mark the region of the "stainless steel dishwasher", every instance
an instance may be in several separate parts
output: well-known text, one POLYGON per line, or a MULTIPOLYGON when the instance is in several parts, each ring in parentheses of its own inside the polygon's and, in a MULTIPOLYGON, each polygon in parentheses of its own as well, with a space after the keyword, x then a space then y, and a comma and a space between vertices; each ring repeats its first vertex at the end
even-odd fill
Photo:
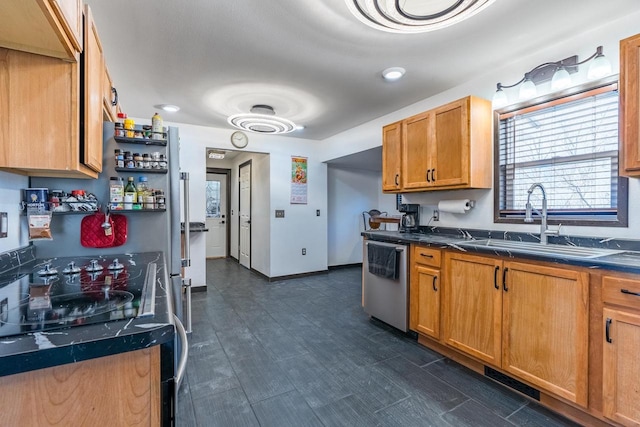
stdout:
POLYGON ((363 295, 362 304, 366 313, 404 332, 408 332, 408 245, 365 240, 363 246, 363 295), (371 273, 369 267, 369 249, 371 245, 395 248, 397 255, 397 279, 384 277, 371 273))

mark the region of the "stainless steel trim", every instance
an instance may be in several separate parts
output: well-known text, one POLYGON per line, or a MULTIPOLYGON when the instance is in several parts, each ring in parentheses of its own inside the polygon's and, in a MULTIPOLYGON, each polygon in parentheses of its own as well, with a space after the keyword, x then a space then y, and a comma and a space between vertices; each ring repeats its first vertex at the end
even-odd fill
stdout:
POLYGON ((181 352, 176 373, 176 386, 175 390, 176 396, 176 402, 177 398, 178 391, 183 380, 186 370, 186 365, 188 357, 188 341, 186 332, 184 327, 179 318, 174 314, 174 319, 176 330, 180 339, 181 343, 181 352))
POLYGON ((182 265, 183 267, 187 267, 191 265, 190 252, 190 225, 189 190, 189 173, 185 172, 181 172, 180 175, 181 180, 183 181, 184 189, 183 195, 184 195, 183 205, 184 211, 184 243, 185 241, 184 258, 182 265))
POLYGON ((185 311, 186 329, 186 333, 191 334, 192 332, 192 320, 191 299, 192 295, 191 290, 191 278, 182 278, 182 285, 185 291, 186 306, 185 311))
POLYGON ((147 267, 144 284, 142 292, 143 298, 143 303, 139 310, 138 317, 152 316, 155 312, 155 302, 156 288, 155 284, 156 280, 157 264, 152 262, 147 265, 147 267))

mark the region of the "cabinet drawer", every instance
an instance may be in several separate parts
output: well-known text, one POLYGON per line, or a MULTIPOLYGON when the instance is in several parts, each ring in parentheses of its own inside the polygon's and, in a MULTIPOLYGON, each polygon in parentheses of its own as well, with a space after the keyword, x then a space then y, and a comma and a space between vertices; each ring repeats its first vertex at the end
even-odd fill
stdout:
POLYGON ((441 250, 428 247, 415 246, 414 251, 414 261, 419 264, 424 265, 435 267, 440 267, 441 263, 441 250))
POLYGON ((602 299, 605 304, 614 304, 640 310, 640 280, 610 276, 604 276, 602 280, 602 299))

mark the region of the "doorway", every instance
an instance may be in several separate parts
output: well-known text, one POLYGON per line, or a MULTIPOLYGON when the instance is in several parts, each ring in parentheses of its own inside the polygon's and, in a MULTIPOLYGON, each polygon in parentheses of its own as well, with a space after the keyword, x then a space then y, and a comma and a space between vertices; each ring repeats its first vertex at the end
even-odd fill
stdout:
POLYGON ((208 230, 206 234, 206 258, 225 258, 229 256, 230 240, 229 214, 230 204, 230 181, 231 170, 225 169, 207 168, 207 179, 205 191, 206 201, 206 216, 205 223, 208 230))
POLYGON ((239 254, 238 258, 241 265, 251 270, 251 175, 252 165, 251 160, 241 164, 239 168, 239 254))

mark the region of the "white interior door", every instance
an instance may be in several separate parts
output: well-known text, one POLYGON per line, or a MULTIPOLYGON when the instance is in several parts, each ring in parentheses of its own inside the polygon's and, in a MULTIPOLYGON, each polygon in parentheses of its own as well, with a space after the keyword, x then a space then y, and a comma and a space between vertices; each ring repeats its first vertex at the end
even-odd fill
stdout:
POLYGON ((228 222, 226 217, 227 207, 227 176, 223 174, 208 173, 206 187, 206 227, 209 231, 206 234, 206 258, 218 258, 227 256, 227 232, 228 222))
POLYGON ((239 263, 246 268, 251 268, 250 256, 251 246, 251 196, 251 164, 249 163, 240 167, 239 173, 240 177, 239 217, 239 263))

